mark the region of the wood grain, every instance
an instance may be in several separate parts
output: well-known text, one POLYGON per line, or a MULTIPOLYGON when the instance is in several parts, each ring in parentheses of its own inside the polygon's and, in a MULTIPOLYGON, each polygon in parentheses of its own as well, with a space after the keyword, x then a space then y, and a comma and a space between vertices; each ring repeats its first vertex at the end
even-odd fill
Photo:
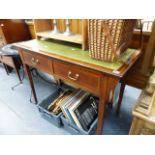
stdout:
MULTIPOLYGON (((38 38, 43 37, 47 38, 51 38, 61 40, 67 41, 80 44, 82 45, 82 49, 84 50, 88 49, 88 43, 87 26, 87 19, 69 19, 70 23, 70 28, 71 32, 75 35, 71 36, 65 36, 62 34, 58 34, 58 36, 50 34, 50 32, 48 35, 47 31, 51 32, 53 29, 53 19, 35 19, 33 20, 35 33, 38 38), (47 33, 44 33, 45 32, 47 33)), ((66 23, 65 25, 66 19, 56 19, 57 23, 57 27, 58 29, 61 33, 65 32, 66 28, 66 23)))
POLYGON ((44 32, 40 32, 35 34, 40 37, 55 39, 58 40, 65 41, 73 43, 82 44, 83 43, 82 36, 78 34, 73 35, 69 36, 66 36, 61 33, 59 34, 52 34, 51 31, 46 31, 44 32))
POLYGON ((52 65, 52 60, 48 59, 48 58, 38 54, 26 51, 23 50, 22 53, 24 63, 28 65, 39 69, 50 74, 53 74, 52 65))
POLYGON ((52 24, 52 20, 48 19, 35 19, 33 20, 35 33, 40 32, 52 30, 53 26, 52 24))
POLYGON ((29 32, 28 27, 24 21, 24 20, 7 19, 0 19, 1 30, 3 31, 3 34, 5 38, 5 40, 7 44, 16 42, 23 41, 31 39, 30 33, 29 32))
POLYGON ((102 75, 97 72, 90 70, 87 69, 83 67, 82 68, 76 65, 70 64, 72 63, 66 63, 61 61, 55 60, 53 61, 54 75, 55 75, 68 81, 79 85, 86 88, 91 92, 93 92, 95 94, 99 94, 100 77, 102 75), (79 75, 79 76, 76 81, 70 78, 75 78, 75 75, 79 75), (71 72, 71 74, 69 78, 68 73, 71 72))

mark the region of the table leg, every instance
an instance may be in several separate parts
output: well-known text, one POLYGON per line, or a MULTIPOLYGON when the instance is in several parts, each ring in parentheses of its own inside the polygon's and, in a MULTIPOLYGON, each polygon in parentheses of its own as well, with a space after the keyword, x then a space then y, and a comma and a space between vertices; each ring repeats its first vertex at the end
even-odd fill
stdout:
POLYGON ((116 115, 119 115, 121 105, 122 101, 125 88, 125 84, 126 85, 124 81, 122 81, 120 90, 118 103, 116 111, 116 115))
POLYGON ((30 66, 24 65, 24 67, 26 71, 28 78, 31 88, 32 92, 35 102, 35 103, 39 102, 37 100, 36 92, 34 86, 32 75, 29 67, 30 66))
POLYGON ((105 111, 107 100, 107 95, 108 85, 108 81, 106 77, 104 80, 105 81, 101 80, 100 96, 100 98, 98 112, 98 119, 97 130, 97 134, 100 135, 102 134, 104 121, 104 117, 105 111))
POLYGON ((105 76, 101 77, 100 86, 100 99, 98 113, 98 117, 97 132, 98 135, 102 134, 103 130, 104 118, 105 113, 106 105, 108 102, 110 96, 112 96, 110 92, 114 92, 114 90, 116 86, 118 83, 119 79, 117 78, 115 78, 111 76, 107 76, 103 75, 105 76))

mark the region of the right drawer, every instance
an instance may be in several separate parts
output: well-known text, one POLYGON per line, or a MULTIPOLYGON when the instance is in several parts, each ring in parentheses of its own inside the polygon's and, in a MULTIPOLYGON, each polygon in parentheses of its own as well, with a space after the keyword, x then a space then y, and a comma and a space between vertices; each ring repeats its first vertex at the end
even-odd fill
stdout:
POLYGON ((58 60, 54 60, 53 62, 54 74, 60 78, 61 79, 67 80, 67 81, 72 83, 76 85, 79 85, 81 88, 85 88, 91 92, 93 92, 95 94, 99 94, 100 78, 100 73, 87 69, 84 67, 83 67, 69 63, 60 61, 58 60))

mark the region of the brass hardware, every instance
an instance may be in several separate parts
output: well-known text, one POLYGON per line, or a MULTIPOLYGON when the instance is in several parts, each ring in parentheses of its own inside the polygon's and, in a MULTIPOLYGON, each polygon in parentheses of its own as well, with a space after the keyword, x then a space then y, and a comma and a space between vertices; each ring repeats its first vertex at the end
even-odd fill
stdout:
POLYGON ((2 27, 5 25, 3 23, 1 24, 0 25, 2 27))
POLYGON ((37 65, 39 62, 38 58, 35 62, 36 62, 37 65))
POLYGON ((32 64, 35 64, 35 59, 33 57, 31 60, 32 64))
POLYGON ((37 58, 36 61, 34 57, 33 59, 32 57, 31 62, 33 65, 37 65, 39 62, 39 60, 37 58))
POLYGON ((72 72, 70 70, 68 73, 68 78, 75 81, 79 79, 80 75, 79 77, 79 74, 75 74, 74 78, 72 75, 72 72))

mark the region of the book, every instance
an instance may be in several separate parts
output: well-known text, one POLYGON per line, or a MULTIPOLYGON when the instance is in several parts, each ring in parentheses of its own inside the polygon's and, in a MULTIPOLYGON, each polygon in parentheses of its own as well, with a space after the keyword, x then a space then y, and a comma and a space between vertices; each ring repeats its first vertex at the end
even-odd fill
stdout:
POLYGON ((82 90, 81 90, 78 92, 77 93, 70 102, 68 105, 67 103, 65 107, 64 107, 66 112, 68 115, 68 116, 72 117, 68 120, 72 123, 74 122, 76 125, 76 123, 71 114, 69 111, 69 108, 73 106, 76 102, 77 101, 81 98, 81 95, 82 97, 85 92, 82 90), (73 121, 70 121, 71 120, 73 121))
POLYGON ((74 108, 75 110, 78 105, 79 107, 79 103, 80 104, 85 101, 85 100, 89 95, 90 94, 84 91, 83 92, 83 93, 78 96, 77 95, 77 100, 74 102, 68 107, 68 111, 69 111, 75 123, 78 127, 82 129, 82 127, 80 123, 79 122, 79 121, 73 111, 74 111, 74 108))
POLYGON ((77 119, 84 130, 88 131, 90 127, 93 122, 97 117, 98 109, 98 101, 97 103, 91 95, 88 100, 85 101, 85 103, 81 103, 76 109, 75 108, 73 112, 74 112, 77 119))
POLYGON ((62 107, 65 103, 66 105, 66 102, 70 100, 73 96, 75 94, 76 94, 77 91, 73 91, 72 93, 64 98, 61 103, 60 106, 61 109, 63 114, 65 117, 66 118, 68 119, 66 114, 63 108, 62 107))

